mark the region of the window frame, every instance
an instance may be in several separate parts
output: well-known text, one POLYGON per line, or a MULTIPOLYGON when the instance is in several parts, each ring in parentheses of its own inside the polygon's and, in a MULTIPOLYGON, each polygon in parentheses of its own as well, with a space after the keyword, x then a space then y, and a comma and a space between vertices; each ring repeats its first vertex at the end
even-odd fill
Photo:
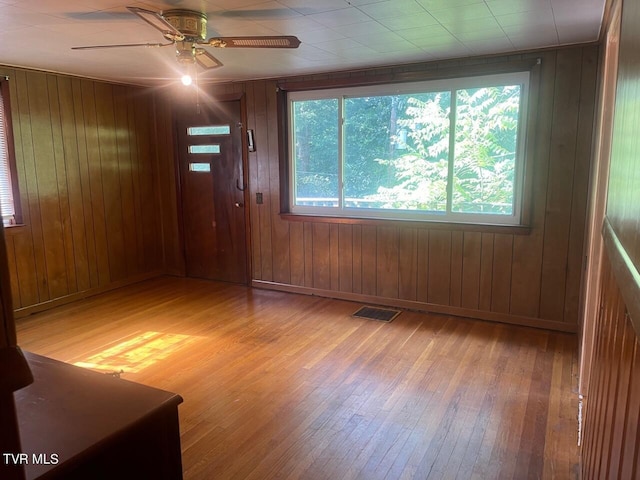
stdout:
POLYGON ((11 186, 14 213, 8 224, 4 224, 4 219, 5 215, 3 213, 3 222, 4 227, 10 227, 19 226, 23 224, 20 194, 17 171, 11 109, 11 104, 9 78, 8 76, 0 76, 0 96, 2 96, 2 105, 3 109, 0 109, 0 116, 2 114, 5 131, 5 136, 7 155, 7 167, 9 171, 9 179, 11 186))
MULTIPOLYGON (((412 227, 446 228, 519 233, 528 233, 530 229, 532 202, 532 185, 535 144, 535 120, 538 114, 535 99, 539 91, 540 67, 541 59, 529 57, 519 61, 505 62, 500 64, 445 67, 433 70, 394 73, 384 72, 377 76, 357 76, 333 79, 307 80, 283 80, 278 85, 279 98, 278 107, 280 134, 280 216, 286 220, 319 222, 381 225, 399 223, 412 227), (514 180, 515 202, 519 218, 508 215, 499 215, 471 214, 471 218, 461 214, 444 217, 440 215, 397 215, 398 210, 382 210, 379 214, 372 215, 364 209, 349 209, 339 213, 335 207, 327 207, 319 212, 293 207, 294 185, 294 164, 292 152, 291 113, 292 104, 290 97, 301 98, 299 92, 313 95, 317 98, 328 97, 330 91, 365 91, 372 87, 372 91, 382 88, 394 93, 403 85, 412 84, 421 85, 425 84, 438 85, 460 82, 454 89, 471 88, 484 86, 478 83, 484 78, 513 78, 513 74, 528 77, 526 88, 522 93, 518 137, 519 169, 514 180)), ((404 90, 398 93, 409 93, 404 90)))

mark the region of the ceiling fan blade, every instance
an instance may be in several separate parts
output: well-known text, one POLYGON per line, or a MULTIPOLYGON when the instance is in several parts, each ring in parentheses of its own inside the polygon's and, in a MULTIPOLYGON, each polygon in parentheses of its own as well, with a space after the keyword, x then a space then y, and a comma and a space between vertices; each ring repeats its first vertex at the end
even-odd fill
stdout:
POLYGON ((173 41, 181 41, 185 38, 183 34, 172 25, 158 12, 157 12, 136 7, 127 6, 126 8, 131 12, 135 14, 150 25, 160 31, 163 35, 166 38, 173 41))
POLYGON ((134 47, 147 47, 151 48, 168 46, 173 45, 173 41, 169 43, 143 43, 125 44, 103 45, 83 46, 75 47, 71 47, 71 49, 76 50, 103 49, 113 48, 134 47))
POLYGON ((297 37, 293 36, 239 36, 237 37, 213 37, 206 42, 209 46, 221 48, 297 48, 301 42, 297 37))
POLYGON ((195 59, 199 66, 205 69, 211 69, 221 67, 223 64, 219 60, 209 53, 202 48, 198 48, 195 52, 195 59))

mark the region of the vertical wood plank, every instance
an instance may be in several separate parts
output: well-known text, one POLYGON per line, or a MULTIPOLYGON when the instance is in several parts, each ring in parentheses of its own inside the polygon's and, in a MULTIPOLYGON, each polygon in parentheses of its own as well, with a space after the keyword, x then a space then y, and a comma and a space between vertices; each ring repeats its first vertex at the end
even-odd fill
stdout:
MULTIPOLYGON (((118 184, 120 195, 120 205, 121 211, 119 219, 122 226, 121 232, 124 252, 123 256, 124 264, 123 273, 130 275, 137 273, 137 257, 139 253, 137 249, 138 242, 136 225, 137 221, 134 205, 134 187, 132 171, 128 166, 132 163, 132 152, 127 104, 130 100, 125 88, 120 86, 114 86, 113 90, 114 100, 114 129, 115 141, 118 163, 118 184)), ((177 214, 174 202, 172 207, 170 200, 175 200, 174 192, 175 182, 167 179, 163 184, 164 194, 161 199, 166 199, 166 203, 164 203, 160 213, 171 212, 177 214)), ((163 142, 162 151, 171 151, 167 139, 172 137, 171 133, 166 132, 157 138, 163 142)), ((174 174, 171 164, 165 164, 163 168, 174 174)), ((169 248, 172 252, 175 248, 169 248)), ((171 179, 175 179, 172 174, 171 179)))
POLYGON ((65 171, 68 187, 68 201, 70 228, 72 235, 72 248, 76 278, 76 290, 83 291, 89 289, 91 285, 90 270, 88 255, 85 222, 85 208, 82 190, 78 144, 78 130, 76 126, 77 122, 74 110, 74 104, 73 91, 71 79, 61 76, 58 80, 58 92, 60 108, 61 128, 61 133, 65 157, 65 171))
POLYGON ((312 225, 313 239, 313 284, 314 288, 329 290, 331 286, 330 233, 330 225, 325 223, 315 223, 312 225))
POLYGON ((144 260, 143 267, 145 271, 152 271, 161 259, 160 250, 157 240, 159 237, 156 186, 156 156, 155 141, 148 141, 155 138, 154 106, 151 102, 152 98, 150 94, 134 96, 135 112, 135 127, 137 144, 139 176, 138 174, 141 213, 140 222, 142 227, 143 249, 139 254, 144 260))
MULTIPOLYGON (((258 204, 256 200, 256 194, 262 192, 259 180, 259 160, 257 152, 248 152, 249 186, 251 194, 251 231, 252 253, 252 278, 258 280, 262 279, 261 233, 261 222, 260 218, 263 213, 262 204, 258 204)), ((249 82, 246 86, 247 126, 255 132, 259 130, 257 123, 256 112, 256 95, 255 90, 256 82, 249 82)))
POLYGON ((582 66, 581 50, 558 50, 553 115, 553 129, 551 137, 550 162, 544 235, 544 246, 542 264, 540 311, 542 318, 560 321, 563 319, 566 284, 567 263, 569 230, 576 151, 576 139, 580 98, 580 89, 576 87, 576 80, 579 80, 582 66))
POLYGON ((313 259, 314 241, 313 228, 314 224, 312 223, 304 222, 304 252, 305 258, 304 262, 305 268, 304 274, 305 282, 305 286, 312 287, 314 286, 314 264, 313 259))
MULTIPOLYGON (((154 98, 159 110, 156 116, 159 122, 158 135, 158 162, 159 169, 158 186, 160 193, 160 206, 162 218, 162 232, 164 259, 164 266, 169 274, 181 276, 186 275, 186 261, 182 236, 181 223, 182 215, 177 161, 176 133, 174 129, 172 106, 170 98, 155 93, 154 98)), ((122 181, 123 188, 131 188, 132 194, 132 200, 127 206, 129 213, 128 222, 132 217, 137 224, 136 210, 135 183, 135 175, 131 166, 122 181)), ((135 142, 134 134, 131 127, 129 112, 127 107, 127 132, 129 140, 130 166, 134 162, 135 142)), ((137 245, 137 229, 133 228, 129 235, 134 238, 137 245)), ((122 94, 124 98, 130 98, 133 92, 128 91, 122 94)))
MULTIPOLYGON (((617 399, 627 399, 630 395, 630 385, 633 385, 634 379, 631 374, 633 363, 633 355, 636 342, 634 342, 635 332, 628 321, 623 327, 623 331, 620 336, 621 341, 620 356, 618 361, 619 371, 616 390, 614 394, 617 399)), ((619 471, 622 459, 624 434, 623 436, 622 432, 627 419, 629 403, 614 409, 612 423, 615 429, 615 433, 612 437, 610 443, 610 452, 608 464, 608 471, 603 472, 604 476, 608 478, 615 478, 619 475, 619 471)))
POLYGON ((376 295, 381 297, 394 298, 398 298, 398 280, 399 276, 398 255, 398 231, 396 227, 379 227, 375 230, 377 235, 376 242, 376 295))
POLYGON ((563 320, 568 323, 578 323, 580 296, 583 268, 587 210, 593 127, 597 78, 598 54, 598 48, 584 48, 582 60, 582 72, 580 88, 580 101, 578 119, 576 149, 576 160, 573 173, 574 185, 571 204, 570 225, 568 245, 567 274, 563 320))
POLYGON ((5 230, 5 243, 10 285, 12 301, 13 301, 13 309, 18 308, 22 306, 22 301, 20 296, 19 281, 17 267, 16 257, 14 236, 8 235, 5 230))
POLYGON ((87 80, 81 80, 82 98, 85 126, 85 134, 87 158, 90 199, 93 215, 93 228, 98 278, 98 285, 107 285, 110 281, 110 270, 108 254, 107 229, 106 225, 104 199, 102 180, 101 153, 98 147, 99 143, 94 83, 87 80))
POLYGON ((493 279, 494 247, 494 234, 486 233, 482 233, 481 246, 482 255, 480 265, 479 304, 480 310, 487 311, 491 310, 492 286, 493 279))
POLYGON ((66 295, 78 291, 76 275, 76 261, 74 253, 74 243, 71 218, 70 217, 69 190, 67 181, 66 154, 63 141, 58 82, 57 75, 47 75, 47 89, 51 122, 52 150, 55 167, 55 177, 57 184, 57 193, 63 256, 61 260, 65 265, 66 269, 64 283, 59 292, 54 294, 55 297, 66 295))
MULTIPOLYGON (((261 147, 267 149, 267 156, 269 164, 269 198, 272 217, 271 221, 272 235, 273 278, 276 282, 291 283, 291 270, 288 246, 290 242, 289 222, 283 220, 279 217, 280 209, 279 147, 278 142, 278 136, 267 136, 267 142, 261 147)), ((265 85, 267 119, 268 125, 278 125, 277 106, 277 83, 269 80, 265 85)))
POLYGON ((339 284, 338 289, 343 292, 352 292, 353 290, 354 265, 353 258, 353 226, 340 224, 339 226, 338 251, 338 259, 337 266, 339 270, 339 284))
POLYGON ((429 230, 425 229, 419 229, 418 234, 417 272, 417 300, 423 302, 428 302, 429 278, 429 230))
POLYGON ((447 305, 449 300, 451 269, 450 271, 451 249, 451 232, 447 231, 433 230, 429 232, 429 262, 428 285, 428 302, 440 305, 447 305))
POLYGON ((537 93, 537 115, 535 128, 531 129, 534 134, 534 138, 528 140, 535 142, 536 147, 533 153, 533 160, 535 167, 535 174, 533 178, 531 214, 531 233, 527 235, 514 235, 511 295, 510 304, 512 314, 537 317, 540 310, 540 282, 541 276, 548 175, 549 175, 549 162, 550 142, 552 131, 554 98, 556 75, 556 60, 557 52, 546 52, 540 56, 542 64, 538 86, 534 86, 537 93))
POLYGON ((329 228, 330 230, 329 246, 330 268, 330 287, 334 292, 339 290, 340 277, 339 262, 339 225, 334 224, 330 224, 329 228))
POLYGON ((42 242, 42 231, 40 219, 40 211, 35 173, 35 164, 33 146, 33 140, 29 110, 29 102, 27 80, 25 72, 19 70, 15 72, 15 81, 11 82, 13 97, 12 102, 14 130, 14 140, 16 144, 17 167, 21 176, 21 199, 23 210, 23 217, 28 229, 23 241, 19 242, 16 246, 18 273, 21 285, 21 297, 27 305, 29 296, 33 303, 49 300, 48 290, 45 279, 41 280, 44 267, 44 250, 42 242), (22 248, 22 252, 17 251, 22 248))
POLYGON ((479 305, 480 278, 482 234, 478 232, 465 232, 463 238, 463 264, 462 293, 461 306, 465 308, 477 309, 479 305))
POLYGON ((71 79, 76 135, 77 135, 78 163, 84 222, 84 230, 86 241, 89 282, 90 287, 97 287, 99 284, 99 277, 94 224, 94 204, 92 201, 88 146, 86 127, 86 121, 84 112, 83 85, 80 79, 71 79))
POLYGON ((263 203, 259 209, 259 220, 258 239, 260 240, 261 280, 273 281, 272 230, 271 226, 272 214, 271 210, 273 203, 270 196, 275 186, 271 186, 269 172, 270 165, 267 151, 260 145, 268 145, 269 137, 278 137, 269 130, 267 106, 267 84, 263 80, 254 84, 254 93, 255 139, 257 147, 257 191, 263 193, 263 203))
POLYGON ((398 294, 399 298, 407 300, 415 301, 417 297, 418 255, 418 231, 414 228, 400 228, 398 231, 399 235, 398 244, 398 256, 399 266, 398 279, 399 283, 398 290, 398 294))
POLYGON ((300 222, 292 222, 289 228, 289 242, 291 270, 291 284, 302 286, 305 284, 305 254, 304 231, 304 223, 300 222))
MULTIPOLYGON (((14 242, 15 262, 15 267, 17 276, 18 288, 20 295, 19 307, 23 307, 33 305, 39 302, 34 245, 32 239, 32 231, 27 227, 22 231, 15 235, 16 239, 14 242)), ((18 304, 13 308, 18 308, 18 304)))
POLYGON ((640 345, 636 337, 634 344, 634 352, 631 362, 631 376, 633 380, 628 397, 620 401, 628 400, 628 405, 625 420, 625 428, 619 434, 623 436, 621 458, 618 468, 619 474, 619 478, 634 478, 638 473, 638 461, 637 448, 639 443, 640 431, 640 345))
POLYGON ((130 147, 132 153, 132 157, 130 166, 134 196, 133 208, 135 213, 136 223, 136 241, 137 261, 134 270, 142 273, 145 269, 145 255, 143 254, 145 247, 145 228, 142 219, 144 215, 144 201, 142 197, 143 188, 142 185, 144 174, 143 161, 141 160, 140 137, 141 133, 137 128, 138 117, 137 110, 138 104, 132 99, 128 104, 127 113, 129 129, 130 147))
POLYGON ((513 250, 513 235, 503 234, 496 234, 494 238, 494 250, 492 280, 491 310, 496 312, 505 313, 509 313, 510 309, 511 287, 511 270, 513 250))
POLYGON ((272 218, 271 224, 272 228, 272 240, 273 274, 273 281, 287 284, 291 283, 291 267, 290 250, 289 246, 291 241, 289 223, 280 220, 276 214, 272 218))
POLYGON ((352 240, 353 244, 353 268, 352 291, 355 293, 362 293, 362 287, 363 283, 362 276, 362 227, 359 225, 353 225, 353 236, 352 240))
POLYGON ((29 90, 29 115, 32 126, 35 175, 40 217, 45 264, 41 274, 41 281, 45 282, 48 288, 48 298, 55 298, 66 295, 68 291, 68 284, 60 203, 56 171, 56 156, 60 158, 61 153, 54 150, 53 135, 53 121, 51 115, 49 94, 46 74, 37 74, 29 75, 27 83, 29 90))
POLYGON ((126 277, 126 264, 120 181, 119 174, 119 159, 115 125, 113 95, 113 86, 106 84, 99 83, 95 84, 96 105, 97 135, 99 148, 101 152, 100 161, 105 221, 108 231, 106 238, 109 268, 109 279, 115 281, 120 280, 126 277))
POLYGON ((362 255, 361 259, 362 263, 362 293, 366 295, 376 295, 377 289, 377 266, 376 262, 377 258, 377 242, 376 227, 370 226, 362 226, 361 234, 362 250, 361 248, 362 255))
POLYGON ((451 233, 451 278, 450 282, 451 286, 450 297, 450 306, 460 307, 462 304, 462 291, 463 277, 464 255, 464 233, 460 231, 455 231, 451 233))

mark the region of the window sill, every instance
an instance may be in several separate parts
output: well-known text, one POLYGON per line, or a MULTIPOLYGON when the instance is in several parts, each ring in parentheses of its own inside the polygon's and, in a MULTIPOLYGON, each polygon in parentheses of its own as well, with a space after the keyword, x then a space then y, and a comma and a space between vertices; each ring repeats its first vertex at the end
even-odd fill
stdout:
POLYGON ((23 223, 17 223, 19 224, 5 225, 4 228, 5 236, 10 236, 15 235, 20 233, 24 230, 23 229, 27 227, 27 225, 23 223))
POLYGON ((424 221, 397 219, 367 218, 340 217, 313 215, 307 215, 287 213, 280 213, 280 218, 287 221, 340 224, 359 225, 381 226, 385 227, 394 226, 435 230, 443 230, 464 231, 505 234, 524 235, 529 235, 531 232, 531 227, 527 225, 510 225, 442 222, 430 220, 424 221))

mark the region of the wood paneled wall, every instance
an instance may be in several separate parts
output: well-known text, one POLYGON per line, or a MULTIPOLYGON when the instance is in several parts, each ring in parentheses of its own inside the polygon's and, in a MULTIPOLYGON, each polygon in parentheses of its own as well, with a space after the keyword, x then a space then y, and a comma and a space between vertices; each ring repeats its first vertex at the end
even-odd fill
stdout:
MULTIPOLYGON (((615 109, 606 215, 627 264, 624 272, 615 271, 638 335, 640 332, 640 286, 635 282, 623 281, 624 276, 629 275, 633 278, 638 278, 640 267, 640 177, 640 168, 638 136, 640 108, 638 97, 640 89, 640 33, 637 26, 640 21, 640 4, 628 0, 622 2, 622 16, 620 30, 619 57, 615 109)), ((609 251, 610 258, 615 269, 615 251, 609 251)))
POLYGON ((585 399, 582 462, 582 479, 635 479, 640 478, 640 385, 640 343, 629 316, 609 259, 605 258, 602 270, 601 306, 597 327, 588 394, 585 399))
POLYGON ((596 85, 598 48, 593 45, 521 55, 464 60, 301 78, 292 81, 329 81, 347 76, 389 75, 426 70, 459 68, 461 73, 484 64, 542 59, 534 138, 533 177, 532 221, 529 233, 504 232, 498 229, 450 228, 395 224, 383 225, 289 221, 280 216, 280 187, 276 81, 256 81, 211 88, 211 92, 242 91, 246 96, 248 127, 254 129, 257 151, 249 154, 253 285, 257 286, 414 308, 522 324, 577 331, 589 169, 596 85), (263 192, 264 204, 258 205, 255 201, 256 192, 263 192))
POLYGON ((640 17, 640 7, 637 2, 623 1, 620 39, 617 96, 614 121, 614 128, 607 209, 607 217, 636 269, 640 268, 640 177, 637 173, 640 167, 637 155, 640 151, 638 144, 638 135, 640 107, 637 102, 640 85, 640 63, 638 59, 640 51, 640 33, 637 27, 640 17))
POLYGON ((603 230, 604 258, 601 274, 600 310, 595 327, 594 343, 584 413, 584 438, 582 450, 582 471, 584 479, 640 479, 640 307, 640 210, 640 179, 637 173, 640 169, 640 145, 637 140, 640 127, 640 105, 638 101, 638 88, 640 84, 640 35, 637 26, 640 21, 640 6, 637 1, 623 0, 622 4, 617 83, 610 164, 607 206, 603 230))
POLYGON ((16 158, 24 225, 6 229, 7 247, 12 284, 14 306, 19 314, 88 292, 104 290, 162 270, 162 241, 159 218, 159 193, 157 187, 156 135, 154 98, 145 89, 110 84, 60 75, 0 67, 0 74, 9 76, 16 158))
MULTIPOLYGON (((479 318, 576 331, 583 256, 583 243, 598 50, 594 45, 503 57, 480 58, 301 78, 305 81, 457 68, 464 75, 465 69, 493 63, 516 62, 536 58, 542 59, 534 138, 531 222, 529 233, 457 227, 449 228, 397 224, 379 225, 288 221, 280 216, 280 180, 276 80, 231 83, 209 88, 206 93, 244 95, 248 127, 254 129, 257 151, 249 155, 252 285, 470 316, 479 318), (264 204, 255 204, 257 192, 263 193, 264 204)), ((15 305, 19 310, 126 282, 162 271, 175 274, 184 273, 180 217, 172 141, 171 97, 166 91, 151 95, 148 90, 31 71, 0 69, 11 77, 11 93, 19 179, 25 226, 10 229, 7 235, 15 305)))

